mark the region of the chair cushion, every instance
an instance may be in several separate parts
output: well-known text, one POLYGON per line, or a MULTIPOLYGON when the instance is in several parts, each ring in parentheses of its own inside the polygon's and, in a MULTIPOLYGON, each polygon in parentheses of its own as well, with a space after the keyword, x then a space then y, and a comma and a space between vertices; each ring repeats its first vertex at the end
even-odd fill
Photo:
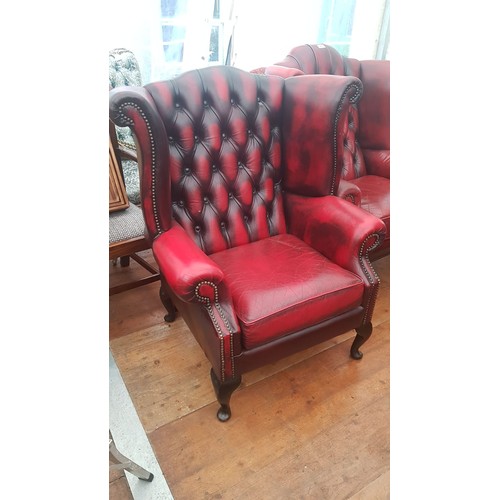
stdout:
POLYGON ((382 220, 386 225, 387 230, 386 235, 386 241, 389 237, 390 219, 390 180, 383 177, 371 175, 367 175, 355 179, 351 179, 349 182, 358 186, 362 193, 361 200, 361 207, 382 220))
POLYGON ((127 209, 109 213, 109 244, 144 236, 145 232, 145 224, 141 208, 131 203, 127 209))
POLYGON ((246 349, 250 349, 275 339, 311 326, 340 314, 361 304, 364 289, 361 279, 356 275, 338 266, 291 234, 282 234, 219 252, 209 256, 224 270, 224 281, 230 290, 236 314, 240 322, 243 344, 246 349))

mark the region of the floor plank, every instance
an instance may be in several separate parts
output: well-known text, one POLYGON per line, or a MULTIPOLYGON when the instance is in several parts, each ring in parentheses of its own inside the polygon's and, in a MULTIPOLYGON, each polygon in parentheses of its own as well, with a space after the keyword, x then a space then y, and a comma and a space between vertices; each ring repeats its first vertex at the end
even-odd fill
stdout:
MULTIPOLYGON (((176 500, 199 498, 277 498, 389 499, 389 444, 390 262, 387 256, 373 264, 382 281, 373 317, 374 330, 371 338, 362 348, 364 359, 355 362, 348 355, 354 332, 347 333, 321 345, 244 375, 242 384, 232 397, 233 418, 224 424, 218 422, 215 415, 218 407, 209 377, 209 364, 181 317, 169 325, 163 321, 164 310, 158 295, 158 282, 110 297, 110 347, 169 486, 176 500)), ((110 270, 110 284, 119 277, 120 268, 110 270)))
POLYGON ((110 470, 109 479, 109 500, 133 500, 133 497, 123 470, 110 470))
POLYGON ((365 357, 373 358, 371 363, 356 363, 348 361, 349 341, 332 349, 325 351, 255 384, 238 391, 233 397, 233 418, 223 426, 214 421, 218 405, 213 403, 150 434, 150 438, 158 459, 169 472, 169 484, 175 498, 203 498, 209 495, 230 495, 233 487, 237 489, 239 498, 296 498, 291 492, 307 495, 329 493, 337 496, 315 496, 311 498, 348 498, 350 494, 362 489, 367 481, 381 475, 388 467, 388 442, 387 401, 389 388, 388 379, 389 370, 384 354, 388 341, 388 329, 381 330, 378 340, 365 350, 365 357), (304 485, 298 470, 307 465, 309 474, 314 474, 315 482, 304 485), (277 476, 284 480, 272 497, 267 490, 277 476))

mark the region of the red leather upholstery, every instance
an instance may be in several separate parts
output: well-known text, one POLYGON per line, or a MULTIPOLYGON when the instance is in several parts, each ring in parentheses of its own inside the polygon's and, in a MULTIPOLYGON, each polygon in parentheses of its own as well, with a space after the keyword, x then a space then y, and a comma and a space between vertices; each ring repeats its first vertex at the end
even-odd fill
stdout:
POLYGON ((344 147, 336 139, 346 126, 349 104, 357 102, 361 94, 360 80, 354 77, 335 78, 311 75, 288 78, 252 74, 232 67, 220 66, 191 71, 171 80, 152 83, 140 88, 124 87, 110 91, 110 117, 119 126, 131 126, 140 159, 142 207, 154 255, 162 276, 162 301, 172 300, 212 364, 212 380, 221 408, 217 416, 223 421, 230 417, 229 397, 240 381, 242 373, 352 329, 357 332, 350 354, 359 360, 359 347, 371 334, 371 319, 379 282, 369 260, 369 252, 383 242, 386 229, 382 221, 366 211, 330 194, 338 186, 344 147), (314 173, 316 168, 324 174, 321 179, 314 173))
MULTIPOLYGON (((390 236, 389 230, 390 210, 389 202, 390 192, 390 61, 372 60, 360 61, 353 58, 345 58, 332 47, 324 44, 310 45, 306 44, 293 48, 283 60, 264 69, 264 73, 270 75, 279 75, 285 78, 302 73, 306 75, 345 75, 358 77, 363 84, 363 95, 359 102, 350 106, 348 112, 348 120, 342 136, 344 142, 341 177, 335 194, 355 203, 380 217, 387 225, 387 235, 384 243, 371 258, 379 258, 389 254, 390 236), (361 180, 366 176, 375 176, 383 178, 376 184, 373 179, 361 180), (344 182, 349 180, 352 184, 344 182), (359 189, 354 188, 354 183, 359 189)), ((317 172, 321 177, 324 172, 317 172)))
POLYGON ((363 283, 358 276, 338 266, 293 235, 284 234, 258 241, 251 245, 244 245, 211 255, 212 259, 224 270, 225 279, 233 299, 234 309, 241 326, 243 347, 249 349, 298 330, 308 327, 360 305, 363 297, 363 283))
POLYGON ((366 167, 366 174, 390 178, 390 62, 383 60, 356 61, 355 59, 346 59, 346 74, 360 78, 363 83, 363 97, 357 105, 360 118, 359 123, 358 140, 364 156, 366 167))

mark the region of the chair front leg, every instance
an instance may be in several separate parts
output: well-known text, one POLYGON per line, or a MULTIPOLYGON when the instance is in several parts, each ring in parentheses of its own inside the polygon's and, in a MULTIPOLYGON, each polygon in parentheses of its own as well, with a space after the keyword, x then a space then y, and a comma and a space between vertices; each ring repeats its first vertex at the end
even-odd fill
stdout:
POLYGON ((176 318, 176 314, 177 310, 173 302, 165 290, 163 284, 161 284, 159 292, 160 298, 167 312, 167 313, 164 317, 164 322, 173 322, 176 318))
POLYGON ((351 347, 350 354, 353 359, 360 360, 363 356, 363 352, 359 351, 359 347, 365 343, 368 340, 372 333, 372 326, 371 322, 370 322, 356 329, 357 334, 355 338, 351 347))
POLYGON ((219 404, 221 405, 217 413, 218 421, 224 422, 230 419, 231 413, 229 403, 232 393, 237 389, 241 382, 241 375, 228 380, 221 382, 211 367, 210 374, 215 393, 219 404))

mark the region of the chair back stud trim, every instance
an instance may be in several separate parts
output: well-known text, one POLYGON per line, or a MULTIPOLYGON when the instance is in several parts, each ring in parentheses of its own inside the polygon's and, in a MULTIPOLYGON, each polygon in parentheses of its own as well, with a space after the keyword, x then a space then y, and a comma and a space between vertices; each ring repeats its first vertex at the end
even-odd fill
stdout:
POLYGON ((147 117, 141 108, 133 102, 128 101, 121 104, 118 109, 119 117, 121 119, 121 123, 128 125, 133 125, 133 119, 126 116, 123 110, 127 107, 133 107, 141 116, 147 128, 151 147, 151 160, 152 164, 151 173, 152 178, 151 179, 152 187, 151 191, 153 214, 156 228, 157 236, 164 232, 161 228, 158 213, 156 193, 156 174, 157 168, 155 143, 154 142, 151 125, 147 117))
POLYGON ((354 105, 358 102, 362 94, 362 88, 361 83, 352 83, 346 87, 339 101, 339 104, 336 111, 334 120, 333 141, 333 172, 332 181, 330 189, 330 195, 334 196, 338 188, 337 169, 337 127, 346 97, 354 87, 355 91, 349 98, 349 102, 354 105))

